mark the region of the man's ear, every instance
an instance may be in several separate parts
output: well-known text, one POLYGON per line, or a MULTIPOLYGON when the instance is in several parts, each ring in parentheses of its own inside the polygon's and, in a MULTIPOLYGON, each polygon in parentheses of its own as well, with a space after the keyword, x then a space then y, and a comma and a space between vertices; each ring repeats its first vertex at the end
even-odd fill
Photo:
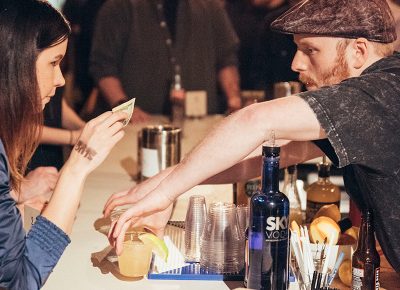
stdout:
POLYGON ((358 69, 362 68, 367 61, 369 54, 368 48, 370 44, 368 40, 364 38, 358 38, 352 41, 352 64, 353 68, 358 69))

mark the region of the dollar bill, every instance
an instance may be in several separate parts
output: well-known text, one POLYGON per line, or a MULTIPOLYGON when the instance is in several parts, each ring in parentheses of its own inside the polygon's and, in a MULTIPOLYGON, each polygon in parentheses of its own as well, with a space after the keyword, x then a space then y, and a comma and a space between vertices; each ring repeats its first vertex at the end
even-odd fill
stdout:
POLYGON ((112 111, 112 112, 116 112, 120 111, 124 112, 129 116, 123 122, 123 126, 126 126, 129 122, 133 114, 134 106, 135 102, 135 98, 133 98, 128 101, 113 108, 112 111))

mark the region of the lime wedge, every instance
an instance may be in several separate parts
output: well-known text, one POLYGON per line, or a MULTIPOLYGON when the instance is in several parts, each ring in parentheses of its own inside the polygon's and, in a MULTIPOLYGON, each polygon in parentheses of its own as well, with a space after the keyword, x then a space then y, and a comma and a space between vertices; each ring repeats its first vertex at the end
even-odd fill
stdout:
POLYGON ((159 238, 155 235, 150 233, 143 233, 145 234, 141 234, 137 237, 145 244, 149 244, 152 248, 152 251, 163 260, 166 262, 168 257, 168 249, 164 240, 159 238))

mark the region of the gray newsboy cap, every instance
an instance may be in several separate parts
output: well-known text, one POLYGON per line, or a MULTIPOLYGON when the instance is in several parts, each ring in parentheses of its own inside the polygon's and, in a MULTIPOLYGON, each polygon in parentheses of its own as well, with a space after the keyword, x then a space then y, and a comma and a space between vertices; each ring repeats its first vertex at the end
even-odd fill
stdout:
POLYGON ((308 34, 326 36, 349 38, 356 38, 363 37, 371 41, 385 43, 390 43, 396 40, 396 34, 394 20, 389 7, 385 0, 303 0, 294 6, 285 13, 276 19, 271 25, 271 29, 280 32, 288 34, 308 34))

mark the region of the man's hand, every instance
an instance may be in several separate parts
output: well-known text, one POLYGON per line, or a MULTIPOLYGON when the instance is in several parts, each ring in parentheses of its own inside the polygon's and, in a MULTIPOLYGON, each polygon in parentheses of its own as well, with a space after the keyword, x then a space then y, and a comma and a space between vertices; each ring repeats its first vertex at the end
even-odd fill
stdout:
POLYGON ((218 77, 221 87, 225 94, 227 103, 227 112, 228 114, 240 109, 242 105, 241 103, 240 90, 240 82, 239 73, 237 67, 232 65, 233 66, 228 66, 221 69, 218 73, 218 77))
POLYGON ((133 205, 120 216, 118 220, 112 223, 108 236, 109 241, 112 246, 116 248, 116 252, 119 256, 122 251, 122 244, 126 231, 131 227, 143 227, 146 229, 151 231, 159 237, 163 236, 165 227, 172 213, 173 203, 165 194, 155 191, 153 191, 133 205))

